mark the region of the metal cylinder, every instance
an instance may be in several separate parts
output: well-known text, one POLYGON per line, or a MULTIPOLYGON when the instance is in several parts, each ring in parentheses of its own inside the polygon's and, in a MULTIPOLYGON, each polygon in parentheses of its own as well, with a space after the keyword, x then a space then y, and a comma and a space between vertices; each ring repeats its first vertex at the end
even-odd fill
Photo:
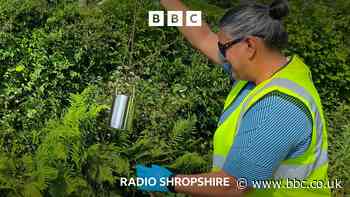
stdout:
POLYGON ((111 116, 110 127, 117 129, 121 129, 125 130, 127 122, 129 105, 129 96, 120 94, 116 95, 115 95, 113 99, 113 103, 111 112, 112 114, 111 116))

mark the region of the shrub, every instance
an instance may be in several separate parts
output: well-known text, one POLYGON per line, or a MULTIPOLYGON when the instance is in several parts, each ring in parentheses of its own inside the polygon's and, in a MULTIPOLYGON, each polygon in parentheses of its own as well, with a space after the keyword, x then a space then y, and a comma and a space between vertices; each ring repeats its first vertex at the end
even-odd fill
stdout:
MULTIPOLYGON (((198 173, 208 171, 211 164, 212 137, 226 96, 230 88, 228 77, 219 66, 211 63, 185 40, 176 28, 167 27, 159 28, 148 28, 147 11, 158 9, 157 5, 149 1, 138 2, 125 0, 90 1, 86 6, 80 6, 77 0, 24 0, 0 0, 0 156, 0 196, 7 196, 143 196, 133 187, 119 187, 119 177, 134 177, 134 163, 154 163, 169 167, 179 173, 198 173), (136 108, 132 131, 113 130, 108 127, 109 108, 115 88, 120 89, 136 84, 136 108)), ((329 127, 330 179, 349 181, 349 156, 348 152, 350 59, 348 45, 349 28, 348 1, 315 1, 307 4, 301 0, 291 1, 291 14, 286 22, 290 37, 290 44, 286 54, 298 53, 310 67, 328 117, 329 127)), ((237 1, 186 0, 191 8, 203 10, 206 19, 217 32, 217 21, 227 7, 234 5, 237 1)), ((348 195, 349 190, 333 190, 336 196, 348 195)))

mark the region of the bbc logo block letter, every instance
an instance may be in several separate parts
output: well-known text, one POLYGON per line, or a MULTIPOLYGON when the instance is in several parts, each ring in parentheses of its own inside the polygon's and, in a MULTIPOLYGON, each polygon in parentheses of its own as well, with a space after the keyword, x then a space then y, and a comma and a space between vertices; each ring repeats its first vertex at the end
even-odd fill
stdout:
POLYGON ((202 15, 201 11, 187 11, 186 14, 186 26, 201 26, 202 24, 202 15))
POLYGON ((183 12, 181 11, 168 11, 167 14, 168 18, 167 22, 167 26, 183 26, 183 12))
POLYGON ((164 26, 164 11, 149 11, 149 26, 164 26))
POLYGON ((176 27, 183 26, 201 26, 202 24, 202 15, 201 11, 186 11, 185 14, 181 11, 168 11, 166 15, 164 13, 164 11, 149 11, 149 26, 153 26, 160 27, 165 26, 165 22, 166 22, 167 22, 166 26, 178 26, 176 27), (165 16, 167 17, 167 20, 165 21, 165 16), (186 17, 185 21, 184 17, 186 17), (186 22, 186 24, 183 23, 186 22))

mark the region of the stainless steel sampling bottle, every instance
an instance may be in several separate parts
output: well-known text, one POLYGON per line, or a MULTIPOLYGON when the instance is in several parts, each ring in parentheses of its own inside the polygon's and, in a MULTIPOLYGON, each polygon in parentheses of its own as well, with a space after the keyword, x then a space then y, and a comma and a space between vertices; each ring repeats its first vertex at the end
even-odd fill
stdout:
POLYGON ((113 102, 111 110, 111 112, 110 127, 116 129, 129 130, 130 128, 130 121, 132 121, 133 112, 134 98, 135 89, 133 87, 132 93, 131 95, 127 94, 123 94, 119 93, 116 91, 115 95, 113 95, 113 102))
POLYGON ((117 129, 126 129, 127 116, 128 110, 129 97, 126 95, 118 94, 120 95, 114 95, 112 109, 112 114, 110 123, 110 127, 117 129))

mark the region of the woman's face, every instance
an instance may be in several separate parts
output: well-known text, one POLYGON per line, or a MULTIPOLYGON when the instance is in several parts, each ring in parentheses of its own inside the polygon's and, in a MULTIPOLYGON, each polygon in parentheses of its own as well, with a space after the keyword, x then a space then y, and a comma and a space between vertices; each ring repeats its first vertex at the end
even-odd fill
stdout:
MULTIPOLYGON (((231 72, 233 76, 234 79, 245 80, 249 80, 249 73, 251 69, 251 63, 250 58, 251 56, 246 39, 244 39, 229 47, 225 52, 225 57, 227 61, 231 64, 231 72)), ((234 40, 223 31, 221 30, 218 34, 218 38, 220 43, 223 44, 227 43, 233 40, 234 40)))

